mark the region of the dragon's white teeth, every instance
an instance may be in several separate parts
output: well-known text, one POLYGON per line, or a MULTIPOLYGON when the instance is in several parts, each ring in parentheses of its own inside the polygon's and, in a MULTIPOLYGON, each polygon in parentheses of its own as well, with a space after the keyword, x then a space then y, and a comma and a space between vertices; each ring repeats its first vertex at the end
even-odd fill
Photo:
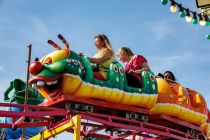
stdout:
POLYGON ((33 83, 32 86, 32 88, 36 88, 36 83, 33 83))
POLYGON ((45 84, 50 85, 54 84, 52 83, 54 82, 48 82, 45 84))
POLYGON ((37 81, 37 86, 44 86, 45 84, 45 82, 43 81, 37 81))
POLYGON ((47 82, 40 80, 39 81, 32 83, 32 88, 36 88, 38 86, 44 86, 46 82, 47 85, 53 85, 58 83, 58 80, 54 81, 47 82))
POLYGON ((58 83, 58 80, 49 82, 45 83, 48 85, 53 85, 58 83))
POLYGON ((58 80, 54 81, 53 80, 52 84, 57 84, 58 82, 58 80))

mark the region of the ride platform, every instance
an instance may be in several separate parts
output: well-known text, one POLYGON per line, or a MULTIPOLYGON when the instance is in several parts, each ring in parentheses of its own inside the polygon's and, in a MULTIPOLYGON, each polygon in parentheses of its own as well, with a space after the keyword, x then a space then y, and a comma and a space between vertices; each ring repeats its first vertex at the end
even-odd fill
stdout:
MULTIPOLYGON (((150 112, 148 109, 141 107, 130 106, 103 101, 94 99, 63 95, 55 100, 50 100, 41 104, 41 106, 56 107, 63 108, 67 107, 68 110, 74 115, 80 114, 82 119, 81 124, 81 135, 84 139, 87 138, 112 139, 122 140, 127 139, 137 140, 142 138, 147 139, 164 139, 168 138, 173 139, 181 139, 185 140, 190 139, 204 139, 204 136, 199 126, 194 125, 166 115, 156 115, 150 116, 150 112), (129 111, 149 115, 149 120, 143 121, 132 119, 122 115, 121 111, 129 111), (89 105, 93 106, 93 110, 83 110, 83 107, 78 107, 76 112, 70 107, 69 109, 69 104, 76 103, 85 105, 89 105), (193 135, 187 131, 183 131, 182 127, 187 130, 195 130, 199 135, 193 135)), ((73 129, 69 129, 68 132, 73 132, 73 129)))
POLYGON ((38 137, 42 139, 52 137, 64 131, 66 131, 77 134, 75 140, 91 138, 106 139, 123 140, 130 139, 134 140, 147 139, 168 139, 185 140, 192 139, 196 140, 205 138, 202 132, 199 127, 194 125, 166 115, 154 115, 150 116, 150 112, 144 108, 117 104, 94 99, 89 99, 77 97, 67 96, 62 96, 54 100, 50 100, 41 104, 39 106, 18 104, 14 104, 0 103, 0 107, 11 107, 24 108, 23 112, 8 111, 4 110, 0 110, 0 117, 8 118, 12 118, 12 123, 0 123, 0 128, 12 128, 10 129, 33 127, 45 126, 46 130, 42 131, 39 135, 35 136, 34 139, 38 137), (128 118, 121 113, 124 111, 130 112, 129 111, 149 116, 149 119, 142 121, 137 118, 128 118), (75 105, 83 103, 80 109, 80 106, 75 106, 79 108, 72 109, 71 107, 72 101, 75 105), (188 129, 197 131, 197 135, 193 135, 187 132, 188 129), (73 124, 72 118, 76 118, 75 116, 82 117, 76 120, 77 127, 74 126, 75 122, 73 124), (36 122, 25 121, 32 119, 38 121, 36 122), (86 108, 88 105, 94 108, 92 109, 86 108), (77 128, 76 133, 75 132, 75 128, 77 128), (63 109, 66 107, 68 109, 63 109))

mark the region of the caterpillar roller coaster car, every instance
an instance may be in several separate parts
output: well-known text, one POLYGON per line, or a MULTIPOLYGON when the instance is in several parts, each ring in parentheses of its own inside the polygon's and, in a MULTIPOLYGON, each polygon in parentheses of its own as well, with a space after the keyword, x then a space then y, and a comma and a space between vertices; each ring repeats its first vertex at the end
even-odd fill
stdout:
POLYGON ((124 68, 119 62, 113 61, 109 68, 107 80, 94 79, 92 67, 87 57, 83 55, 79 55, 70 49, 69 45, 62 35, 58 35, 58 38, 65 44, 66 48, 63 49, 51 40, 47 42, 57 50, 32 63, 30 67, 30 73, 33 75, 30 80, 30 85, 38 90, 48 101, 41 104, 43 106, 53 106, 67 109, 73 111, 96 113, 121 117, 147 122, 151 122, 175 128, 174 126, 181 131, 186 131, 188 133, 197 137, 203 132, 200 126, 206 124, 203 128, 206 130, 206 134, 208 133, 205 126, 209 124, 207 123, 208 115, 208 109, 205 100, 199 92, 186 88, 180 84, 173 81, 167 81, 161 78, 154 76, 153 72, 147 71, 142 72, 142 88, 137 88, 131 87, 127 85, 124 68))

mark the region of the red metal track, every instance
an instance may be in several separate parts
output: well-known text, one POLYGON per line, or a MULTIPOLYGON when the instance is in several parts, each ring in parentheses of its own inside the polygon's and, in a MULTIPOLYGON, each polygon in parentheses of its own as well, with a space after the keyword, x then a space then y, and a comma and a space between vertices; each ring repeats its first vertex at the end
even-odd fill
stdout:
POLYGON ((19 112, 13 111, 0 110, 0 117, 7 118, 12 118, 12 123, 0 123, 0 128, 12 128, 16 127, 21 128, 31 127, 44 126, 48 126, 49 124, 49 117, 52 116, 66 116, 68 112, 67 110, 62 109, 45 107, 29 105, 19 104, 1 103, 0 102, 0 107, 13 107, 24 108, 22 109, 27 108, 28 111, 19 112), (31 119, 38 120, 40 122, 24 122, 24 118, 26 117, 30 117, 28 118, 31 119))
POLYGON ((168 123, 173 123, 181 126, 184 127, 190 128, 198 131, 201 131, 201 127, 197 125, 192 124, 188 122, 183 121, 177 118, 171 117, 167 115, 161 114, 156 114, 158 115, 153 115, 149 116, 150 123, 151 122, 160 121, 164 121, 165 124, 167 124, 166 121, 170 122, 168 123))
MULTIPOLYGON (((106 115, 95 113, 90 113, 80 112, 81 116, 83 120, 82 123, 83 128, 80 134, 85 137, 89 136, 93 138, 110 139, 121 140, 128 139, 137 140, 139 137, 144 138, 153 138, 162 139, 167 138, 180 140, 180 139, 184 140, 191 139, 199 139, 178 130, 164 126, 159 125, 151 123, 146 123, 128 119, 117 116, 106 115), (108 134, 103 131, 108 130, 108 134)), ((28 111, 20 112, 9 111, 1 110, 0 115, 2 117, 9 117, 13 119, 12 124, 0 123, 0 128, 13 128, 15 127, 22 128, 40 126, 46 126, 49 130, 60 126, 67 122, 71 116, 75 114, 63 109, 49 107, 28 105, 18 104, 12 104, 0 103, 0 107, 12 107, 27 108, 28 111), (24 122, 24 117, 28 117, 31 119, 35 119, 41 122, 24 122), (58 122, 54 124, 50 118, 54 116, 58 116, 58 122)), ((44 103, 41 105, 48 105, 53 106, 57 104, 63 103, 70 100, 71 101, 83 102, 85 100, 83 99, 76 100, 79 98, 67 97, 63 96, 54 102, 50 101, 44 103)), ((103 101, 94 102, 96 101, 92 99, 88 99, 84 102, 91 104, 98 105, 99 102, 103 104, 100 104, 105 107, 109 105, 114 106, 115 104, 110 103, 106 103, 103 101)), ((133 109, 138 107, 126 106, 126 109, 133 109)), ((185 122, 181 122, 180 126, 181 125, 189 125, 185 122)), ((164 118, 173 121, 181 121, 168 118, 164 118)), ((125 109, 119 106, 114 108, 121 109, 125 109)), ((197 130, 199 129, 192 126, 190 127, 197 130)), ((73 130, 68 130, 71 132, 73 130)))
MULTIPOLYGON (((105 115, 96 113, 86 113, 82 112, 81 115, 82 115, 82 119, 89 120, 93 122, 101 123, 98 125, 90 122, 86 123, 82 122, 83 128, 83 130, 81 134, 85 136, 90 136, 94 138, 109 139, 123 139, 130 136, 131 137, 141 136, 145 138, 155 138, 153 137, 164 139, 162 138, 184 139, 197 139, 186 133, 164 126, 156 125, 152 123, 145 123, 131 120, 117 116, 113 116, 109 115, 105 115), (118 131, 123 132, 120 134, 116 134, 114 136, 112 132, 108 135, 102 134, 99 132, 107 130, 109 127, 113 127, 114 131, 118 131)), ((119 104, 98 100, 88 98, 84 98, 72 96, 68 96, 64 95, 62 96, 61 96, 55 100, 50 100, 47 102, 40 104, 43 106, 54 106, 62 108, 65 107, 65 104, 71 101, 72 102, 84 103, 87 104, 94 105, 97 107, 103 107, 115 109, 120 110, 124 110, 137 112, 145 114, 151 113, 147 110, 143 108, 130 106, 119 104)), ((183 122, 181 124, 200 131, 200 128, 189 123, 183 122)), ((170 117, 163 116, 162 117, 169 120, 175 122, 173 123, 178 123, 182 120, 174 119, 170 118, 170 117)), ((53 127, 55 127, 59 126, 59 124, 58 124, 53 127)), ((156 119, 158 119, 157 116, 156 119)))
MULTIPOLYGON (((193 138, 193 137, 185 133, 187 132, 180 132, 183 131, 177 127, 181 127, 190 128, 198 131, 202 138, 203 137, 203 133, 201 131, 200 127, 184 121, 165 115, 154 115, 149 117, 149 122, 151 122, 146 124, 152 124, 148 126, 151 127, 151 132, 149 128, 149 130, 151 134, 158 135, 162 138, 168 137, 178 139, 182 138, 183 139, 193 138), (166 121, 161 124, 157 124, 156 120, 159 121, 164 120, 166 121), (171 121, 174 124, 170 124, 171 121), (157 130, 157 133, 153 133, 156 132, 157 130), (154 126, 151 125, 153 124, 154 126), (156 126, 158 127, 153 127, 156 126)), ((59 99, 53 100, 49 100, 49 101, 42 104, 40 105, 45 106, 54 106, 64 108, 65 104, 71 101, 72 102, 84 103, 88 104, 93 105, 100 108, 101 107, 112 108, 112 109, 132 111, 141 113, 145 114, 149 114, 150 112, 149 111, 145 109, 140 107, 136 107, 119 104, 113 103, 108 102, 94 99, 86 98, 71 96, 64 95, 57 98, 59 99)), ((93 135, 94 134, 98 131, 104 130, 109 126, 117 127, 112 125, 116 123, 116 122, 106 120, 105 121, 103 117, 104 115, 106 119, 107 115, 108 114, 99 113, 95 112, 87 115, 90 117, 90 116, 93 118, 86 118, 83 114, 82 118, 96 122, 98 122, 104 124, 104 125, 99 127, 93 128, 87 132, 83 133, 84 134, 89 134, 93 135), (98 114, 100 117, 98 118, 98 114), (102 119, 99 121, 98 119, 102 119), (94 114, 93 116, 91 115, 94 114)), ((119 121, 120 119, 120 124, 118 121, 117 126, 123 125, 121 126, 124 126, 119 129, 126 128, 128 132, 130 130, 134 130, 138 132, 133 132, 132 135, 138 135, 134 133, 139 133, 140 130, 135 128, 136 129, 132 128, 134 126, 127 125, 127 127, 126 127, 122 124, 124 120, 127 123, 131 123, 129 119, 122 118, 122 116, 114 116, 112 115, 110 120, 115 120, 119 121)), ((142 128, 143 133, 145 131, 142 126, 142 124, 134 124, 141 128, 142 128)), ((110 114, 111 116, 111 111, 110 114)))
MULTIPOLYGON (((97 127, 93 127, 92 130, 84 131, 83 129, 83 133, 92 137, 93 137, 98 130, 103 130, 107 125, 107 128, 111 126, 111 127, 115 128, 115 131, 120 131, 125 133, 123 133, 118 135, 108 136, 103 137, 103 136, 98 137, 98 138, 107 139, 105 138, 109 137, 109 139, 118 139, 124 137, 133 136, 137 136, 137 135, 145 137, 146 136, 149 138, 155 138, 153 137, 160 138, 158 137, 165 138, 171 138, 180 140, 180 139, 184 140, 191 139, 197 139, 199 138, 195 138, 183 132, 170 128, 157 125, 154 124, 141 122, 127 119, 113 116, 110 116, 93 113, 90 114, 86 113, 81 113, 83 119, 89 120, 95 122, 102 124, 97 127), (93 130, 93 134, 92 132, 93 130)), ((88 127, 89 123, 87 123, 85 124, 82 125, 88 127)), ((98 136, 101 134, 97 134, 98 136)))

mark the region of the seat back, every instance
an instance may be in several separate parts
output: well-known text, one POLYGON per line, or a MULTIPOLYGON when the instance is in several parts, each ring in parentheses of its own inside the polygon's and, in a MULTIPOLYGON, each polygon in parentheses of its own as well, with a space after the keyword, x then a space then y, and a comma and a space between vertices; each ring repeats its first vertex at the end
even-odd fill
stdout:
POLYGON ((119 62, 115 61, 113 61, 113 62, 110 66, 108 73, 107 79, 109 84, 109 87, 113 88, 117 88, 123 90, 124 88, 124 83, 125 79, 124 76, 125 76, 123 67, 119 62))
MULTIPOLYGON (((125 83, 125 89, 126 91, 134 93, 134 92, 137 93, 142 93, 153 94, 157 94, 157 84, 155 78, 154 73, 150 71, 143 71, 141 75, 142 75, 141 77, 142 81, 142 85, 140 86, 143 88, 139 88, 131 87, 127 85, 127 80, 125 83)), ((126 81, 126 78, 125 79, 126 81)))

